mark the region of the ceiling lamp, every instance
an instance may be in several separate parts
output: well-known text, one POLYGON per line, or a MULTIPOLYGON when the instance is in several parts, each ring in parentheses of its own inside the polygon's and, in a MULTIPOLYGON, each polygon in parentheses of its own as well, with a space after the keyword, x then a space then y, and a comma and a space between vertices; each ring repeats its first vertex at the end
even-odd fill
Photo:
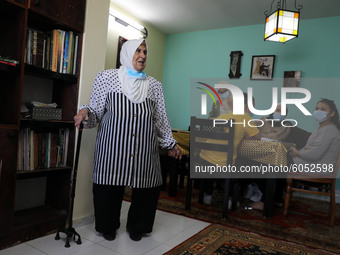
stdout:
POLYGON ((266 15, 265 26, 265 33, 264 40, 267 41, 281 42, 284 43, 294 38, 298 37, 299 22, 300 16, 300 11, 303 7, 302 5, 296 6, 296 0, 295 1, 295 7, 296 11, 288 10, 286 8, 286 0, 278 0, 277 7, 277 11, 272 12, 273 3, 277 0, 273 0, 272 2, 270 11, 266 11, 264 14, 266 15))
POLYGON ((148 32, 147 28, 130 19, 122 14, 112 9, 110 9, 109 15, 113 17, 114 17, 115 21, 126 28, 134 30, 134 32, 136 32, 140 33, 143 38, 146 39, 148 35, 148 32))

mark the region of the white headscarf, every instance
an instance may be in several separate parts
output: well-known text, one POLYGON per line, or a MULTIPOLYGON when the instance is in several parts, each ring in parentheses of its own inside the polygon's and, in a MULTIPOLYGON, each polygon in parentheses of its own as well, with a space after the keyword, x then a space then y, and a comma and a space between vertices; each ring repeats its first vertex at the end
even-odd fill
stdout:
POLYGON ((124 94, 131 102, 136 103, 142 103, 145 99, 148 93, 149 83, 144 72, 138 72, 139 76, 140 77, 132 76, 134 77, 128 76, 127 72, 129 69, 137 72, 134 68, 132 63, 134 54, 135 54, 136 50, 145 39, 140 39, 138 40, 129 40, 124 43, 121 50, 120 55, 120 59, 121 65, 118 71, 118 75, 121 83, 122 83, 122 89, 124 94))

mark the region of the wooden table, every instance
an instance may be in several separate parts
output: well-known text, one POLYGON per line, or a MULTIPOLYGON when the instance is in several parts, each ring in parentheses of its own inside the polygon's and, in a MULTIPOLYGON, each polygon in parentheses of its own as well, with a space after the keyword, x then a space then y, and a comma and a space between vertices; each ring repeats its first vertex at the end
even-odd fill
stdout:
MULTIPOLYGON (((278 165, 287 166, 287 151, 286 147, 283 143, 279 142, 270 142, 258 140, 243 140, 239 147, 238 153, 238 157, 244 158, 258 162, 263 164, 278 165)), ((276 183, 276 178, 268 178, 266 184, 265 196, 264 205, 264 216, 268 219, 271 215, 271 209, 273 204, 274 194, 276 183)), ((190 152, 190 132, 177 130, 173 133, 173 137, 178 141, 178 145, 182 152, 182 155, 189 156, 190 152)), ((170 180, 169 195, 173 196, 177 195, 177 168, 178 161, 172 161, 172 174, 170 174, 170 180)))

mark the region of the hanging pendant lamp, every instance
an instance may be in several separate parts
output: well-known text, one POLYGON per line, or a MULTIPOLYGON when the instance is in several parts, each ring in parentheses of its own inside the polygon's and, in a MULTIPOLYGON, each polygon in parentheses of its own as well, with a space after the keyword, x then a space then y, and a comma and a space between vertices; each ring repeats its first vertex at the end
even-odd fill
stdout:
POLYGON ((264 41, 271 41, 284 43, 294 38, 298 37, 299 29, 300 11, 303 7, 302 5, 296 6, 296 0, 295 1, 295 7, 296 11, 288 10, 286 8, 286 0, 279 0, 277 4, 277 10, 272 12, 272 7, 275 0, 273 0, 271 6, 271 10, 265 12, 266 19, 265 20, 265 32, 264 41))

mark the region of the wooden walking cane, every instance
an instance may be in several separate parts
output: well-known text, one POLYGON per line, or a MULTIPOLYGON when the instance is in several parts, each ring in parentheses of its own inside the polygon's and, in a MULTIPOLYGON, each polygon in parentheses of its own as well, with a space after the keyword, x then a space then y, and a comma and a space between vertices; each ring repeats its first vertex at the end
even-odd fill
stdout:
POLYGON ((65 247, 70 247, 70 238, 74 238, 73 239, 78 245, 82 244, 80 235, 79 235, 73 227, 73 212, 75 193, 76 184, 77 176, 78 163, 80 150, 82 133, 83 127, 83 123, 81 123, 79 128, 78 135, 76 151, 74 166, 73 170, 72 177, 70 184, 72 185, 70 189, 70 204, 68 218, 68 223, 65 228, 57 231, 55 238, 55 240, 60 240, 60 233, 62 233, 66 234, 66 242, 65 247))

